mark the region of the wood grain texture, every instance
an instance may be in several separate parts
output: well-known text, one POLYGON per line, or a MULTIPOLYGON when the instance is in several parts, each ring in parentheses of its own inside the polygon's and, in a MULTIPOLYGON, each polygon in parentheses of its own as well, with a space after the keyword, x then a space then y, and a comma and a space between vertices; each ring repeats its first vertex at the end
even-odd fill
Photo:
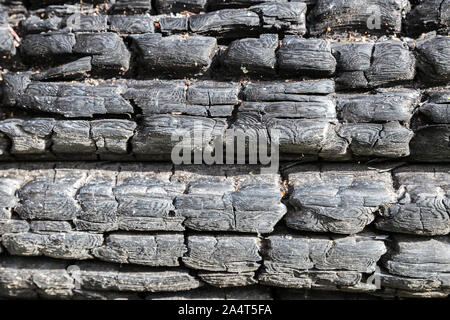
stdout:
MULTIPOLYGON (((149 300, 198 299, 207 300, 448 298, 450 291, 450 135, 449 46, 450 0, 113 0, 52 0, 36 1, 0 0, 0 299, 149 300), (271 172, 259 165, 209 165, 226 148, 229 137, 235 141, 255 138, 279 149, 280 165, 271 172), (204 140, 190 155, 204 155, 202 165, 173 165, 171 153, 199 131, 204 140)), ((265 153, 264 144, 256 148, 248 140, 236 148, 250 160, 255 151, 265 153)))

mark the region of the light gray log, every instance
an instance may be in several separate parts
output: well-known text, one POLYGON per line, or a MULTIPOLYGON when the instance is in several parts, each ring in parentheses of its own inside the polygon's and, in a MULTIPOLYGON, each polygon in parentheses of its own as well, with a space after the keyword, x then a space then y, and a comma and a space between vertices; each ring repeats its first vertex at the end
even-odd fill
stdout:
POLYGON ((450 158, 450 125, 446 124, 435 125, 421 126, 416 129, 410 144, 411 152, 411 159, 416 161, 433 162, 447 162, 450 158))
POLYGON ((290 34, 302 35, 306 33, 306 4, 302 2, 292 2, 288 3, 282 2, 265 2, 251 7, 248 9, 255 12, 260 15, 263 29, 269 32, 280 32, 290 34))
POLYGON ((253 285, 257 283, 254 272, 246 272, 234 273, 222 272, 224 273, 218 272, 199 272, 198 276, 201 280, 210 285, 216 287, 222 288, 241 287, 253 285))
POLYGON ((259 34, 260 24, 260 19, 257 13, 254 12, 247 9, 224 9, 208 13, 195 15, 189 18, 189 28, 193 33, 203 35, 209 35, 221 38, 237 38, 243 32, 248 36, 259 34))
POLYGON ((113 11, 117 13, 129 13, 133 14, 140 13, 150 13, 152 9, 152 1, 150 0, 118 0, 114 5, 112 8, 113 11))
POLYGON ((180 292, 175 294, 171 293, 156 293, 148 295, 145 299, 152 300, 273 300, 272 295, 268 288, 252 286, 248 287, 232 288, 219 289, 213 288, 202 288, 184 292, 180 292))

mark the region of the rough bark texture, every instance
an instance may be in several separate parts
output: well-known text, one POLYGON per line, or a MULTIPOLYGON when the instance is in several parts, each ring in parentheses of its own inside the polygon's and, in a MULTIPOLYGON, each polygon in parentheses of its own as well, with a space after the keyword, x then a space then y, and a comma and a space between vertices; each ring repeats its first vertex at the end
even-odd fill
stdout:
POLYGON ((56 0, 34 1, 0 0, 0 298, 85 299, 187 299, 212 300, 444 298, 450 294, 450 67, 450 0, 167 0, 56 0), (260 165, 224 164, 215 156, 227 150, 229 141, 239 144, 229 154, 236 163, 249 162, 255 154, 275 146, 281 158, 280 166, 270 172, 260 165), (200 133, 204 140, 182 156, 205 156, 197 165, 174 164, 173 152, 200 133), (253 137, 261 141, 256 147, 249 142, 253 137))

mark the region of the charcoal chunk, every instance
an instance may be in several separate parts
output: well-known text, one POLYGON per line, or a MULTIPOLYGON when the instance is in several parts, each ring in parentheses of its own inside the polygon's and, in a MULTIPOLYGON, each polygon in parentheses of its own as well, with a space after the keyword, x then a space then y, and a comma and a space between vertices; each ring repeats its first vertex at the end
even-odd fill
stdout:
POLYGON ((374 43, 353 42, 343 43, 333 43, 332 48, 333 54, 337 61, 338 76, 336 82, 339 88, 346 89, 366 88, 368 85, 368 81, 364 73, 370 68, 374 43))
POLYGON ((209 0, 156 0, 155 4, 156 10, 160 13, 174 13, 186 11, 193 12, 199 12, 205 10, 209 0))
POLYGON ((72 295, 72 291, 75 287, 74 280, 70 276, 66 270, 66 266, 65 262, 32 258, 33 259, 23 259, 15 257, 3 258, 0 264, 0 296, 32 299, 41 298, 48 298, 52 299, 59 298, 70 298, 72 295))
POLYGON ((165 35, 169 35, 173 33, 185 33, 189 31, 188 22, 189 24, 189 18, 187 17, 162 17, 159 21, 160 28, 161 32, 165 35))
POLYGON ((217 42, 215 38, 199 36, 191 36, 184 38, 181 36, 175 36, 162 37, 161 34, 147 34, 132 36, 142 61, 142 66, 152 72, 158 72, 169 73, 179 75, 203 73, 208 70, 212 62, 212 59, 215 53, 217 42))
POLYGON ((233 41, 228 48, 223 57, 223 64, 229 69, 238 74, 254 73, 259 75, 266 73, 272 74, 275 73, 276 61, 275 51, 278 47, 278 38, 276 35, 268 34, 263 34, 258 39, 250 38, 242 39, 233 41))
MULTIPOLYGON (((244 8, 261 3, 268 2, 288 2, 288 0, 234 0, 208 0, 209 9, 210 8, 216 10, 216 9, 233 8, 244 8)), ((307 0, 305 1, 309 1, 311 0, 307 0)))
POLYGON ((306 4, 301 2, 291 2, 287 3, 283 2, 265 2, 251 7, 248 9, 259 14, 262 20, 263 29, 267 30, 269 32, 282 32, 286 34, 291 34, 302 35, 306 33, 306 20, 305 16, 306 12, 306 4))
POLYGON ((139 13, 150 13, 152 9, 152 1, 150 0, 117 0, 114 4, 112 8, 113 12, 124 13, 136 14, 139 13))
POLYGON ((379 276, 380 278, 380 285, 382 286, 383 290, 380 295, 389 297, 390 296, 409 298, 445 298, 450 294, 448 276, 444 275, 440 278, 409 278, 382 272, 379 276))
POLYGON ((76 44, 75 35, 73 34, 61 32, 51 32, 53 33, 36 34, 32 34, 25 36, 22 42, 20 47, 23 53, 28 56, 38 58, 51 58, 54 56, 68 55, 72 54, 73 48, 76 44))
POLYGON ((364 234, 333 238, 323 237, 293 236, 284 234, 282 235, 274 235, 267 238, 269 248, 266 254, 267 259, 264 263, 267 270, 272 271, 287 269, 304 270, 312 269, 323 270, 343 270, 363 272, 363 273, 375 271, 377 261, 387 250, 383 241, 373 239, 370 234, 364 234))
POLYGON ((55 16, 50 17, 42 19, 36 16, 31 16, 21 22, 21 27, 28 33, 38 33, 52 31, 56 31, 62 28, 63 24, 63 20, 61 17, 55 16))
POLYGON ((416 62, 412 52, 409 51, 409 48, 400 41, 393 40, 378 41, 375 45, 372 59, 373 59, 371 66, 365 73, 369 83, 372 86, 378 86, 392 83, 396 83, 413 80, 415 75, 415 68, 416 62))
POLYGON ((280 48, 277 53, 278 63, 281 72, 285 72, 290 74, 303 75, 301 74, 311 75, 315 77, 322 76, 329 76, 335 72, 336 65, 336 61, 331 52, 331 47, 329 43, 320 39, 304 39, 297 36, 286 36, 283 40, 280 48))
POLYGON ((65 259, 88 259, 92 258, 90 250, 101 245, 103 242, 103 236, 96 234, 77 232, 72 232, 68 233, 42 234, 27 233, 9 234, 2 235, 2 243, 9 252, 14 255, 35 256, 43 255, 54 258, 65 259))
POLYGON ((157 293, 151 294, 146 297, 147 300, 271 300, 272 296, 269 289, 255 286, 248 286, 250 287, 232 288, 221 289, 213 288, 202 288, 184 292, 180 292, 176 294, 170 293, 157 293))
POLYGON ((371 156, 390 158, 395 158, 408 156, 410 153, 410 142, 414 135, 414 133, 409 129, 396 122, 388 122, 384 124, 363 123, 351 124, 345 124, 340 127, 338 135, 346 139, 350 144, 350 148, 353 154, 353 155, 362 157, 371 156))
POLYGON ((361 231, 375 219, 375 213, 379 207, 393 205, 397 199, 396 194, 392 186, 391 176, 387 173, 370 172, 365 166, 349 165, 309 165, 299 166, 292 170, 288 177, 292 191, 289 200, 291 206, 285 219, 288 227, 301 230, 320 232, 330 232, 344 234, 354 234, 361 231))
POLYGON ((428 93, 430 96, 428 101, 419 108, 420 113, 424 115, 431 123, 440 124, 450 124, 450 91, 444 91, 442 92, 437 91, 433 92, 428 93))
POLYGON ((259 266, 259 261, 261 258, 258 253, 259 247, 259 241, 256 237, 234 236, 188 236, 188 252, 183 258, 184 264, 191 268, 203 270, 216 271, 225 271, 231 273, 237 273, 255 271, 259 266))
POLYGON ((440 162, 438 161, 448 162, 450 155, 450 125, 446 124, 441 124, 437 125, 432 125, 419 127, 415 132, 410 144, 411 152, 411 157, 413 160, 426 162, 431 161, 440 162))
POLYGON ((443 281, 447 280, 448 287, 448 274, 450 266, 450 252, 449 247, 450 243, 448 237, 428 237, 420 238, 408 236, 394 236, 395 246, 389 251, 389 255, 384 265, 390 273, 397 275, 409 277, 413 278, 436 279, 443 281))
POLYGON ((150 16, 143 15, 141 16, 129 16, 113 15, 109 17, 110 30, 115 32, 131 34, 146 33, 154 33, 154 26, 153 21, 150 16))
POLYGON ((110 264, 90 263, 78 263, 79 269, 76 273, 79 283, 82 289, 98 291, 153 292, 174 292, 195 289, 201 286, 200 281, 183 269, 173 269, 169 271, 154 271, 145 267, 137 268, 139 267, 128 268, 110 264))
POLYGON ((240 88, 239 84, 218 82, 203 81, 199 81, 189 86, 187 92, 187 99, 188 103, 194 105, 198 104, 212 107, 222 105, 235 105, 239 103, 239 98, 240 88))
POLYGON ((26 121, 18 119, 9 119, 0 123, 0 130, 12 140, 10 152, 14 154, 40 154, 45 153, 49 145, 49 139, 56 121, 52 119, 44 119, 35 118, 35 119, 26 121))
POLYGON ((106 84, 101 84, 97 86, 92 86, 81 83, 52 83, 32 82, 23 90, 23 94, 16 98, 11 97, 11 100, 16 100, 18 104, 22 107, 33 110, 53 113, 62 115, 66 117, 92 117, 99 114, 130 114, 134 112, 133 106, 120 95, 125 89, 120 86, 114 86, 106 84))
POLYGON ((155 115, 144 118, 142 125, 138 129, 138 133, 133 137, 132 141, 133 149, 136 155, 154 155, 169 156, 179 141, 174 141, 172 137, 193 137, 194 129, 200 132, 205 137, 201 145, 202 150, 211 151, 213 144, 211 143, 217 136, 222 137, 223 132, 226 128, 226 121, 221 119, 213 119, 201 117, 178 115, 170 115, 162 114, 160 115, 155 115), (150 139, 147 137, 153 137, 150 139))
POLYGON ((383 1, 385 0, 370 0, 366 1, 360 0, 339 0, 331 2, 328 0, 317 0, 316 4, 308 17, 312 22, 310 29, 311 35, 318 35, 323 34, 330 30, 331 32, 357 31, 362 33, 366 31, 371 33, 378 34, 395 33, 401 31, 402 19, 402 14, 409 8, 405 1, 401 0, 383 1))
POLYGON ((91 138, 91 131, 89 121, 75 120, 77 121, 61 121, 56 123, 53 129, 54 134, 52 136, 52 151, 56 153, 68 154, 87 153, 95 153, 96 149, 95 143, 91 138))
POLYGON ((76 43, 73 48, 74 53, 93 55, 92 58, 92 66, 102 70, 111 70, 124 72, 128 70, 130 61, 130 53, 121 38, 117 34, 106 32, 104 33, 87 33, 77 34, 76 39, 76 43))
POLYGON ((18 194, 20 201, 16 207, 15 210, 22 219, 53 220, 59 221, 68 220, 75 218, 80 209, 79 205, 75 199, 77 189, 83 181, 85 175, 69 171, 67 172, 62 171, 58 172, 44 172, 49 176, 43 175, 26 183, 20 190, 18 194), (54 176, 57 180, 53 181, 54 176))
POLYGON ((33 233, 59 232, 68 232, 72 231, 72 227, 70 223, 66 221, 33 221, 30 223, 30 227, 33 233))
POLYGON ((0 236, 4 234, 19 233, 24 233, 28 231, 30 227, 28 223, 26 221, 18 220, 0 220, 0 236))
POLYGON ((264 268, 259 277, 259 282, 264 284, 292 288, 312 288, 334 290, 338 288, 355 291, 375 291, 375 286, 362 282, 362 273, 375 271, 376 263, 386 251, 385 243, 373 239, 369 236, 363 234, 349 237, 331 239, 326 237, 314 238, 303 236, 275 235, 268 238, 268 250, 265 254, 264 268))
POLYGON ((0 25, 0 55, 5 56, 11 56, 15 55, 16 51, 16 47, 14 43, 14 39, 8 26, 2 25, 0 25))
POLYGON ((145 236, 121 234, 116 234, 107 236, 105 245, 93 250, 94 256, 104 261, 119 263, 127 263, 151 266, 179 266, 179 260, 187 250, 184 244, 184 236, 181 234, 173 234, 150 236, 145 236))
POLYGON ((347 122, 355 122, 359 123, 364 122, 386 122, 395 120, 408 123, 412 116, 419 99, 419 93, 416 91, 411 91, 405 90, 403 91, 381 91, 374 95, 355 95, 340 97, 338 99, 338 108, 340 112, 340 118, 347 122))
POLYGON ((321 95, 334 93, 334 82, 331 80, 318 80, 316 81, 304 81, 282 82, 270 82, 252 83, 244 87, 244 93, 246 101, 297 101, 297 99, 303 99, 305 94, 314 94, 321 95))
POLYGON ((450 1, 446 0, 424 0, 414 7, 408 15, 406 19, 408 33, 415 35, 418 35, 424 32, 436 30, 442 31, 444 34, 450 24, 450 1))
POLYGON ((285 206, 280 202, 282 195, 280 191, 280 182, 277 175, 270 174, 253 177, 235 172, 227 178, 210 178, 210 174, 220 177, 221 165, 216 168, 200 167, 210 173, 193 172, 190 166, 186 168, 180 166, 174 177, 189 184, 183 195, 177 195, 174 203, 176 212, 186 218, 184 225, 191 229, 203 231, 230 231, 260 233, 267 233, 272 232, 275 225, 286 212, 285 206))
POLYGON ((81 77, 86 77, 91 70, 91 63, 92 57, 85 57, 54 68, 52 68, 36 74, 33 74, 31 78, 37 81, 42 81, 60 79, 68 80, 81 77))
POLYGON ((97 153, 106 155, 113 154, 128 154, 128 140, 134 135, 134 131, 136 127, 136 123, 128 120, 99 120, 91 122, 91 132, 92 138, 95 142, 97 153))
POLYGON ((107 24, 107 16, 99 15, 93 15, 75 14, 71 17, 74 21, 67 20, 66 23, 69 27, 72 32, 95 32, 106 31, 108 27, 107 24))
POLYGON ((238 38, 243 33, 248 36, 254 35, 259 33, 260 21, 258 14, 252 11, 245 9, 240 10, 236 9, 224 9, 218 11, 202 14, 195 15, 189 18, 189 26, 191 31, 197 34, 204 35, 209 35, 221 38, 238 38))
POLYGON ((399 203, 389 207, 380 212, 380 218, 375 222, 378 229, 394 232, 422 235, 445 235, 450 233, 450 200, 445 187, 445 181, 448 181, 449 175, 448 168, 434 165, 432 169, 424 166, 410 166, 407 171, 401 168, 395 170, 393 174, 397 184, 402 193, 399 203))
POLYGON ((422 40, 417 42, 416 50, 417 54, 417 66, 419 75, 422 81, 426 83, 430 82, 433 83, 445 83, 449 81, 450 77, 450 37, 440 36, 422 40))

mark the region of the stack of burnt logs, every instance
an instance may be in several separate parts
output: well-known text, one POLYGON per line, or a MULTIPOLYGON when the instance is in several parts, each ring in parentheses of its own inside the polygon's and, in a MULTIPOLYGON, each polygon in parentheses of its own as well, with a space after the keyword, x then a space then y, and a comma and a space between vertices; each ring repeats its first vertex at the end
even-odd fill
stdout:
POLYGON ((450 289, 450 0, 361 0, 151 0, 28 1, 0 0, 0 69, 1 73, 0 132, 0 298, 88 299, 324 299, 421 298, 448 297, 450 289), (198 134, 203 138, 193 153, 216 155, 227 148, 231 138, 238 146, 231 153, 233 162, 175 162, 174 151, 182 139, 198 134), (272 168, 265 163, 245 161, 264 149, 271 150, 272 168), (239 143, 243 143, 244 159, 239 159, 239 143), (267 143, 250 145, 254 137, 267 143), (235 141, 235 132, 247 138, 235 141))

